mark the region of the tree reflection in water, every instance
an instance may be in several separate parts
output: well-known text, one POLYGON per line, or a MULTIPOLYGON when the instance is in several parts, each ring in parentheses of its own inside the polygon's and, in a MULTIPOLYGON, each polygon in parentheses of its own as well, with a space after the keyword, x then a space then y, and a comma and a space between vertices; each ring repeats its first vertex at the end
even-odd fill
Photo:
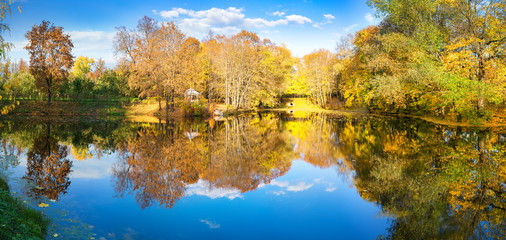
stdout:
POLYGON ((432 125, 419 121, 383 120, 366 120, 353 124, 347 123, 340 135, 341 150, 347 157, 348 164, 355 173, 354 184, 363 198, 380 204, 384 214, 394 218, 388 235, 383 237, 389 239, 449 239, 460 239, 475 236, 481 238, 501 238, 505 236, 505 179, 505 142, 501 134, 490 132, 467 130, 432 125))
POLYGON ((172 123, 146 125, 139 130, 137 136, 124 143, 120 148, 122 150, 121 159, 113 168, 114 184, 117 193, 120 197, 126 192, 134 192, 138 203, 143 208, 150 206, 156 202, 167 207, 172 207, 178 199, 184 196, 187 186, 196 182, 200 179, 207 181, 215 188, 234 188, 244 192, 256 189, 260 184, 265 183, 283 174, 289 169, 290 161, 287 157, 290 149, 286 142, 278 124, 278 119, 269 116, 261 119, 237 118, 217 124, 212 128, 202 123, 194 126, 176 125, 172 123), (195 133, 194 129, 199 129, 199 136, 190 140, 182 131, 195 133))
POLYGON ((306 114, 301 118, 274 113, 235 117, 226 120, 203 122, 165 122, 146 124, 108 122, 104 124, 59 125, 52 133, 50 124, 43 131, 40 125, 4 123, 1 145, 6 148, 28 149, 26 178, 33 180, 38 187, 31 192, 54 199, 66 191, 70 183, 69 175, 72 164, 67 158, 69 146, 79 146, 79 152, 100 156, 115 151, 120 157, 111 170, 116 195, 133 194, 142 209, 157 204, 172 208, 188 191, 189 185, 204 181, 210 189, 220 188, 243 192, 252 191, 289 171, 293 159, 301 159, 319 168, 333 168, 353 185, 363 199, 379 204, 383 214, 393 220, 384 239, 423 239, 502 238, 505 234, 506 205, 505 201, 506 177, 506 139, 501 129, 488 130, 451 127, 429 124, 420 120, 362 117, 337 117, 320 114, 306 114), (95 151, 88 150, 91 145, 95 151))
POLYGON ((72 162, 66 158, 68 154, 68 147, 60 144, 56 138, 51 135, 51 124, 47 122, 46 127, 47 131, 34 139, 33 144, 27 154, 27 170, 24 177, 34 183, 36 185, 29 190, 30 194, 37 197, 44 196, 50 199, 57 200, 61 194, 65 194, 69 185, 70 185, 69 174, 71 172, 72 162))

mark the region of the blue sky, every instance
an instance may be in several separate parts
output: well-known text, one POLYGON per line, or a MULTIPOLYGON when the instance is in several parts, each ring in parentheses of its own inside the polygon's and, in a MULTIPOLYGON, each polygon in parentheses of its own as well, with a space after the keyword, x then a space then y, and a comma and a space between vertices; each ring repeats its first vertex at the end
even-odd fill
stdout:
POLYGON ((116 61, 112 47, 115 27, 122 26, 134 29, 139 19, 145 15, 160 21, 174 21, 188 35, 201 40, 211 30, 218 34, 233 34, 243 29, 255 32, 262 38, 267 38, 278 44, 285 44, 298 58, 320 48, 334 50, 336 43, 341 37, 377 22, 372 9, 367 6, 366 1, 339 0, 331 1, 302 0, 288 1, 269 1, 261 0, 239 1, 234 0, 208 1, 115 0, 111 1, 25 0, 14 1, 22 7, 22 12, 13 11, 13 16, 4 20, 11 26, 11 32, 5 34, 6 40, 15 44, 15 48, 9 53, 11 60, 28 59, 27 53, 23 48, 27 42, 23 35, 35 24, 39 24, 44 20, 49 20, 58 26, 62 26, 66 32, 71 34, 74 44, 73 52, 76 57, 81 55, 104 59, 109 66, 114 66, 116 61))

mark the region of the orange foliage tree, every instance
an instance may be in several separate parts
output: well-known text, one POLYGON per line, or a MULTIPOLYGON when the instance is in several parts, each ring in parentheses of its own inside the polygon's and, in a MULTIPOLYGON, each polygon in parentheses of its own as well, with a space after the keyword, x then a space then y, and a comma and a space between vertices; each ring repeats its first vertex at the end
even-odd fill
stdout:
POLYGON ((63 27, 56 27, 51 23, 47 21, 43 21, 40 25, 33 26, 31 31, 27 32, 25 36, 29 42, 24 48, 30 53, 30 73, 35 77, 35 86, 45 92, 48 96, 47 105, 51 105, 51 99, 53 95, 53 91, 62 83, 68 80, 69 71, 73 65, 73 57, 71 53, 73 47, 74 47, 69 35, 63 32, 63 27))

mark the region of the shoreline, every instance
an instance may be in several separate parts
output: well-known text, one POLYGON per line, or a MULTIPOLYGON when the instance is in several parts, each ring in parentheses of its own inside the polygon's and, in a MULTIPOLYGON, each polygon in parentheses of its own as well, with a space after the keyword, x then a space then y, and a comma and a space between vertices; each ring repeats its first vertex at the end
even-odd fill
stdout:
MULTIPOLYGON (((167 113, 163 108, 160 112, 158 108, 158 102, 153 100, 145 100, 135 103, 128 103, 117 101, 107 102, 107 103, 96 101, 77 102, 61 101, 54 101, 52 107, 48 108, 43 101, 38 101, 22 102, 10 113, 0 116, 4 120, 22 118, 30 120, 50 120, 64 121, 101 120, 125 120, 137 122, 142 121, 154 122, 160 119, 168 118, 176 120, 187 118, 181 115, 179 107, 176 107, 176 111, 167 113)), ((285 112, 289 114, 295 112, 304 112, 321 113, 348 116, 359 115, 399 117, 405 117, 423 120, 434 124, 458 127, 487 128, 493 128, 506 127, 506 123, 494 123, 488 122, 481 124, 474 124, 467 122, 458 122, 450 120, 441 119, 430 116, 423 116, 404 114, 371 113, 364 109, 338 110, 331 110, 309 105, 306 107, 292 108, 288 107, 268 108, 252 109, 248 110, 244 109, 223 111, 223 117, 252 113, 265 112, 285 112)), ((213 117, 212 114, 206 118, 213 117)))

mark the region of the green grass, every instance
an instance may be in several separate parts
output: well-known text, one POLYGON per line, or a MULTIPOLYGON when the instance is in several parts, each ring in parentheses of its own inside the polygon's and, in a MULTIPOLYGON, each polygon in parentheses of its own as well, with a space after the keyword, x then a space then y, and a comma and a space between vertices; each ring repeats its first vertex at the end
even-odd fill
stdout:
POLYGON ((19 101, 20 104, 13 109, 9 114, 13 116, 19 115, 20 116, 64 116, 73 117, 82 115, 99 117, 97 116, 123 116, 126 112, 126 106, 130 104, 130 99, 116 99, 109 101, 98 101, 91 99, 84 99, 80 101, 53 100, 51 106, 47 106, 45 101, 19 101))
POLYGON ((0 239, 4 239, 8 240, 11 239, 44 239, 46 235, 49 222, 49 220, 38 211, 28 207, 17 199, 10 195, 7 183, 0 177, 0 239))

